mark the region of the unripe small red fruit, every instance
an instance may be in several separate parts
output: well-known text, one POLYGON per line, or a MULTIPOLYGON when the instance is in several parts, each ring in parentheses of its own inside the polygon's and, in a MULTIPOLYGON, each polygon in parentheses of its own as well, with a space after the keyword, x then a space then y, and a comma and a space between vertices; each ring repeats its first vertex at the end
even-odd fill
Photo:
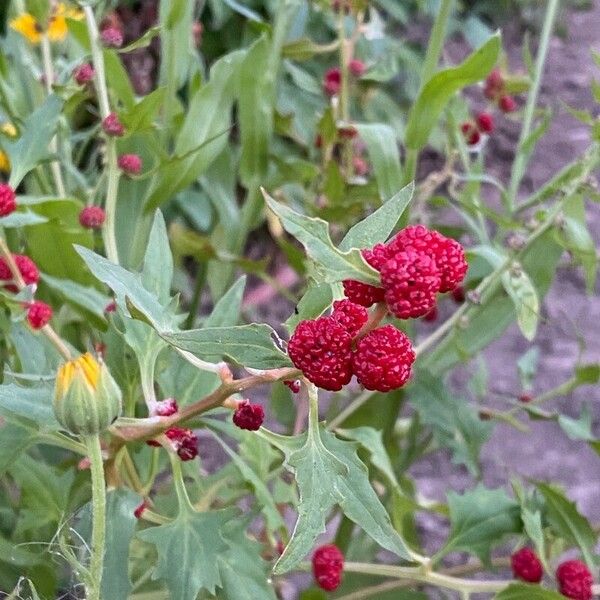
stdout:
POLYGON ((312 561, 313 576, 318 586, 327 591, 332 591, 338 588, 341 583, 344 563, 344 556, 340 549, 334 544, 329 544, 318 547, 313 554, 312 561))
POLYGON ((507 113, 513 112, 516 110, 517 106, 516 102, 512 96, 508 95, 504 95, 500 97, 498 105, 502 112, 507 113))
POLYGON ((451 292, 451 295, 453 299, 456 303, 461 303, 465 301, 466 297, 465 290, 463 286, 458 285, 458 286, 454 288, 451 292))
POLYGON ((104 309, 104 313, 108 314, 111 313, 116 312, 117 306, 117 305, 115 301, 111 301, 106 305, 104 309))
POLYGON ((16 195, 12 187, 5 183, 0 183, 0 217, 5 217, 12 213, 16 208, 16 195))
POLYGON ((122 31, 118 28, 113 26, 108 26, 101 30, 100 36, 102 43, 105 47, 112 48, 120 48, 123 44, 124 39, 122 31))
POLYGON ((339 324, 343 326, 353 338, 368 321, 368 311, 362 306, 354 303, 349 300, 341 300, 334 302, 332 316, 339 324))
POLYGON ((95 76, 95 71, 93 67, 90 63, 83 63, 75 68, 73 72, 74 79, 78 85, 84 85, 92 81, 95 76))
POLYGON ((351 126, 346 126, 338 128, 338 135, 343 139, 354 139, 358 135, 358 131, 355 127, 351 126))
POLYGON ((477 115, 476 120, 477 126, 481 132, 485 133, 490 134, 494 131, 494 121, 493 117, 490 113, 486 112, 482 112, 477 115))
POLYGON ((143 502, 136 507, 133 514, 136 519, 140 519, 145 509, 148 508, 148 504, 146 500, 143 501, 143 502))
MULTIPOLYGON (((38 284, 39 279, 39 271, 36 265, 28 256, 22 255, 13 255, 13 259, 26 285, 38 284)), ((5 281, 9 281, 13 279, 12 273, 6 261, 3 257, 0 257, 0 280, 5 281)), ((18 292, 17 286, 13 284, 5 285, 6 289, 14 293, 18 292)))
POLYGON ((484 87, 484 94, 488 99, 492 100, 496 100, 502 92, 504 88, 505 84, 504 78, 499 69, 495 69, 487 76, 484 87))
POLYGON ((511 555, 511 564, 513 575, 516 579, 520 579, 530 583, 539 583, 543 576, 543 567, 541 561, 533 550, 525 546, 511 555))
POLYGON ((142 161, 139 155, 135 154, 124 154, 119 157, 117 162, 118 166, 125 174, 130 175, 136 175, 140 174, 142 167, 142 161))
POLYGON ((518 400, 523 403, 528 403, 532 401, 533 400, 533 396, 529 393, 524 392, 519 395, 518 400))
POLYGON ((297 380, 285 380, 284 379, 283 384, 289 388, 292 393, 299 393, 301 388, 301 383, 299 379, 295 379, 297 380))
POLYGON ((193 460, 198 454, 198 439, 196 435, 192 430, 178 427, 173 427, 164 432, 165 434, 172 443, 174 449, 182 461, 186 461, 193 460))
POLYGON ((105 221, 106 216, 104 211, 101 207, 95 206, 89 206, 82 209, 79 215, 79 221, 82 226, 88 229, 97 229, 101 228, 105 221))
POLYGON ((573 600, 591 600, 593 596, 592 586, 593 584, 593 577, 586 564, 578 560, 572 560, 561 563, 556 572, 556 577, 558 581, 561 594, 573 600))
POLYGON ((51 307, 47 304, 41 301, 33 301, 27 305, 27 319, 33 330, 38 330, 47 325, 52 317, 53 312, 51 307))
POLYGON ((323 88, 326 94, 330 96, 338 94, 341 88, 341 72, 339 68, 335 67, 334 68, 328 69, 325 73, 323 81, 323 88))
POLYGON ((178 412, 178 406, 177 402, 175 398, 167 398, 163 400, 155 402, 151 410, 153 415, 163 417, 172 415, 178 412))
POLYGON ((252 404, 247 400, 240 402, 233 415, 233 423, 238 427, 245 430, 256 431, 261 427, 264 420, 264 411, 262 406, 258 404, 252 404))
POLYGON ((476 126, 470 121, 461 123, 461 130, 465 139, 466 143, 469 145, 474 145, 478 144, 481 138, 481 135, 476 126))
POLYGON ((120 137, 124 135, 125 129, 119 118, 117 114, 113 112, 108 115, 102 122, 102 126, 103 130, 108 136, 115 137, 120 137))
POLYGON ((362 76, 366 70, 366 66, 365 66, 364 62, 358 59, 353 59, 348 63, 349 71, 353 76, 358 77, 362 76))

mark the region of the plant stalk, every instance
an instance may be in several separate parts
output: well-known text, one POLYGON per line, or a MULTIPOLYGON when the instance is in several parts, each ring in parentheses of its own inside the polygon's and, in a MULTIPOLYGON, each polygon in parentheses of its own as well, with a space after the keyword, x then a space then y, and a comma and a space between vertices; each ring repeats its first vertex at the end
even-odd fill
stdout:
POLYGON ((435 19, 430 37, 421 73, 421 87, 423 87, 435 72, 441 55, 446 34, 449 17, 455 0, 442 0, 441 5, 435 19))

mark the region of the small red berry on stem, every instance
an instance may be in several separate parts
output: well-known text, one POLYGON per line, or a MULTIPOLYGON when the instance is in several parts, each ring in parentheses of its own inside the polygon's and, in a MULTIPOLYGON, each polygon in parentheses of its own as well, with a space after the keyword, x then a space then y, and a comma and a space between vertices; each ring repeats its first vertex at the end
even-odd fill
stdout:
POLYGON ((140 519, 145 509, 148 508, 148 504, 146 500, 143 501, 143 502, 136 507, 133 514, 136 519, 140 519))
POLYGON ((46 326, 52 317, 53 312, 51 307, 47 304, 41 301, 33 301, 27 305, 27 319, 33 330, 38 330, 46 326))
POLYGON ((477 115, 476 120, 477 126, 481 132, 485 133, 490 134, 494 131, 494 122, 493 117, 490 113, 486 112, 482 112, 477 115))
POLYGON ((142 167, 142 161, 139 155, 135 154, 124 154, 119 157, 117 163, 119 168, 127 175, 136 175, 140 174, 142 167))
POLYGON ((539 583, 543 576, 543 567, 541 561, 533 550, 525 546, 511 555, 511 564, 513 575, 516 579, 520 579, 530 583, 539 583))
POLYGON ((368 312, 364 307, 349 300, 334 301, 332 316, 339 324, 343 326, 353 338, 368 321, 368 312))
POLYGON ((97 229, 101 228, 105 221, 106 216, 105 212, 101 207, 95 206, 89 206, 82 209, 79 215, 79 221, 82 227, 89 229, 97 229))
POLYGON ((356 77, 360 77, 365 73, 366 69, 364 62, 358 59, 351 59, 348 64, 349 70, 352 75, 356 77))
POLYGON ((468 145, 474 145, 478 144, 481 139, 481 135, 474 123, 469 121, 461 123, 461 130, 464 136, 465 140, 468 145))
MULTIPOLYGON (((13 259, 26 285, 38 284, 39 279, 39 271, 36 265, 28 256, 22 255, 13 255, 13 259)), ((6 261, 3 257, 0 257, 0 280, 5 281, 13 280, 13 275, 6 261)), ((13 284, 10 284, 5 286, 7 290, 15 293, 19 292, 17 286, 13 284)))
POLYGON ((312 559, 312 568, 314 578, 319 587, 327 591, 334 591, 341 583, 344 564, 344 556, 340 549, 334 544, 329 544, 318 547, 313 554, 312 559))
POLYGON ((593 577, 586 564, 578 560, 572 560, 561 563, 556 572, 556 577, 558 581, 561 594, 573 600, 591 600, 593 596, 592 586, 593 584, 593 577))
POLYGON ((74 79, 78 85, 84 85, 92 81, 95 76, 95 71, 93 67, 90 63, 83 63, 75 68, 73 71, 73 75, 74 79))
POLYGON ((11 186, 5 183, 0 183, 0 217, 5 217, 12 213, 16 208, 16 196, 15 192, 11 186))
POLYGON ((327 95, 332 96, 338 94, 341 88, 341 70, 337 67, 326 70, 323 81, 323 89, 327 95))
POLYGON ((532 401, 533 397, 530 393, 524 392, 519 395, 518 400, 523 403, 528 403, 532 401))
POLYGON ((178 406, 177 402, 175 398, 167 398, 163 400, 155 402, 151 409, 153 415, 163 417, 172 415, 178 412, 178 406))
POLYGON ((173 443, 173 447, 181 460, 186 461, 193 460, 198 454, 198 439, 196 435, 192 430, 178 427, 173 427, 164 432, 169 440, 173 443))
POLYGON ((299 379, 295 379, 297 380, 284 380, 283 383, 286 386, 290 389, 292 393, 299 393, 301 388, 301 383, 299 379))
POLYGON ((113 26, 108 26, 101 30, 100 36, 102 43, 105 47, 112 48, 120 48, 123 44, 124 39, 122 31, 118 28, 113 26))
POLYGON ((503 90, 505 86, 504 78, 502 74, 499 69, 494 69, 490 73, 486 79, 484 87, 484 93, 485 97, 491 100, 496 100, 503 90))
POLYGON ((115 301, 110 301, 105 307, 103 312, 107 314, 115 312, 117 308, 117 305, 115 301))
POLYGON ((236 426, 242 429, 252 431, 257 431, 261 427, 264 420, 264 411, 262 406, 258 404, 251 404, 248 400, 244 400, 239 403, 233 415, 233 421, 236 426))
POLYGON ((501 111, 505 113, 509 113, 515 111, 517 107, 516 102, 512 96, 508 95, 504 95, 500 97, 498 105, 501 111))
POLYGON ((370 332, 358 342, 356 350, 353 356, 353 370, 358 380, 366 389, 387 392, 401 387, 410 379, 412 365, 416 357, 410 339, 402 332, 392 325, 387 324, 370 332))
POLYGON ((125 129, 119 118, 117 114, 113 112, 108 115, 102 122, 102 127, 104 132, 109 136, 116 137, 120 137, 124 135, 125 129))
POLYGON ((307 379, 319 387, 331 391, 338 391, 352 379, 352 338, 345 328, 332 317, 321 317, 315 320, 306 320, 299 323, 288 344, 288 353, 294 365, 303 372, 307 379))

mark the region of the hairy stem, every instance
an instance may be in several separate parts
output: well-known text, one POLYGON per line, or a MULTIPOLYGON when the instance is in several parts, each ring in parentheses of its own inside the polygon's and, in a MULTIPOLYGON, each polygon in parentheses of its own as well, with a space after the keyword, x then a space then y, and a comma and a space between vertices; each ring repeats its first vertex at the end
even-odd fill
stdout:
POLYGON ((106 503, 104 469, 102 454, 99 434, 94 434, 84 439, 88 452, 90 463, 92 486, 92 531, 91 552, 87 596, 88 600, 101 600, 101 586, 103 570, 106 520, 106 503))

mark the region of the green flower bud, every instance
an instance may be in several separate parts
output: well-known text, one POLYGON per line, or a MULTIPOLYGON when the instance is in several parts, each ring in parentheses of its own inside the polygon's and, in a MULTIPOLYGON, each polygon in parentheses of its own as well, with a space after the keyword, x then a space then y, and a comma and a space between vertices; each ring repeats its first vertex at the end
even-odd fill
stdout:
POLYGON ((90 353, 86 353, 71 361, 65 363, 58 369, 55 386, 54 409, 56 418, 65 429, 74 434, 83 435, 96 434, 106 429, 120 416, 122 408, 121 403, 122 396, 121 391, 105 364, 96 360, 90 353))

